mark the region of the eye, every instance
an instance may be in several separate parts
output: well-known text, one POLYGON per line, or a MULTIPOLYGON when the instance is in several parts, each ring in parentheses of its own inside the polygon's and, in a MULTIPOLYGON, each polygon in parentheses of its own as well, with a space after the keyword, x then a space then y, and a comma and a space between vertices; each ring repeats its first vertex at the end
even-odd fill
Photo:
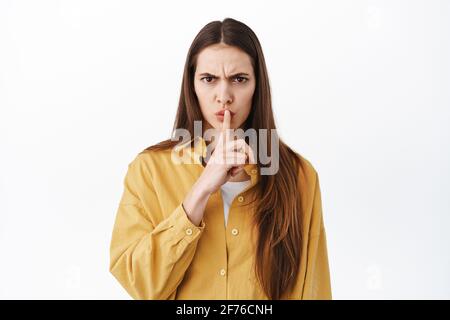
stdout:
POLYGON ((211 76, 207 76, 202 78, 201 77, 201 81, 207 82, 208 83, 213 82, 211 81, 215 78, 211 76), (207 79, 206 80, 206 81, 203 80, 207 79))
POLYGON ((235 77, 236 82, 240 83, 244 83, 249 80, 248 79, 248 78, 243 77, 239 76, 235 77))

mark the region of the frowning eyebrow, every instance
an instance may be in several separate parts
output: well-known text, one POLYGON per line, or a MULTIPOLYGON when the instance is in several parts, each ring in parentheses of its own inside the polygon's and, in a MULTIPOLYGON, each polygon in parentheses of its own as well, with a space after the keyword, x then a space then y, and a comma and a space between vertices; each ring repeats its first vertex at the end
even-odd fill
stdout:
MULTIPOLYGON (((240 73, 233 74, 228 77, 231 78, 232 78, 244 76, 249 76, 249 74, 240 72, 240 73)), ((210 73, 202 73, 198 75, 201 77, 213 77, 217 78, 219 77, 210 73)))

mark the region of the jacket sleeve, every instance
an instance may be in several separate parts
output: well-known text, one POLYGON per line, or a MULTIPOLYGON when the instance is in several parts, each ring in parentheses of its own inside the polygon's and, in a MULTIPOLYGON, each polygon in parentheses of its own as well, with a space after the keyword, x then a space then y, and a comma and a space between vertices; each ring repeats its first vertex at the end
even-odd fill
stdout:
POLYGON ((135 299, 174 299, 176 290, 193 258, 198 241, 205 227, 204 219, 198 227, 190 221, 181 203, 165 218, 156 223, 158 217, 162 217, 158 199, 149 172, 138 156, 135 160, 130 163, 124 181, 124 189, 117 211, 110 246, 110 263, 109 270, 131 297, 135 299))
POLYGON ((309 300, 332 300, 332 295, 328 255, 326 233, 323 220, 320 185, 318 177, 316 172, 316 178, 312 209, 311 230, 308 241, 307 267, 305 279, 305 285, 302 299, 309 300))

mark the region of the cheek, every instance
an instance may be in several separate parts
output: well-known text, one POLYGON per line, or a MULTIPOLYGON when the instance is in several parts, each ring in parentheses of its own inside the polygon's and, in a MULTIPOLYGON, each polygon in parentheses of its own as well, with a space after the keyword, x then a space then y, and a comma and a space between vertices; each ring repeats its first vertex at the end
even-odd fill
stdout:
POLYGON ((254 91, 254 85, 253 87, 243 88, 239 91, 237 99, 242 103, 242 107, 244 108, 249 112, 251 107, 254 91))
POLYGON ((202 113, 205 117, 207 114, 208 96, 208 92, 205 88, 200 85, 196 83, 195 82, 194 87, 195 91, 199 104, 202 113))
POLYGON ((197 94, 202 96, 205 97, 211 96, 214 92, 214 86, 210 85, 212 84, 207 84, 200 81, 195 81, 194 84, 194 88, 197 94))
POLYGON ((195 91, 198 99, 202 107, 205 107, 205 105, 210 104, 214 96, 212 90, 203 86, 200 85, 195 87, 195 91))

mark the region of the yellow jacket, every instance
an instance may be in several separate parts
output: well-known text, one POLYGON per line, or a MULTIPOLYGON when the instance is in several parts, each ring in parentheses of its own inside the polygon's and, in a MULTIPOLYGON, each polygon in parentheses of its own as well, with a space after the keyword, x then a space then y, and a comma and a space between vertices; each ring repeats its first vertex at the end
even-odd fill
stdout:
MULTIPOLYGON (((145 151, 137 155, 129 165, 124 181, 124 189, 117 211, 110 247, 110 271, 127 292, 135 299, 267 299, 254 273, 254 254, 257 240, 252 235, 248 211, 254 207, 241 207, 250 197, 254 191, 253 187, 259 180, 258 165, 248 164, 243 168, 251 177, 251 184, 233 200, 229 210, 229 218, 226 227, 224 221, 223 205, 220 189, 210 196, 200 225, 196 226, 189 219, 181 204, 184 198, 204 169, 199 159, 206 154, 205 140, 201 139, 192 149, 189 144, 180 147, 197 163, 187 164, 176 164, 171 159, 171 151, 145 151)), ((297 192, 303 202, 304 237, 300 268, 293 291, 283 299, 332 299, 325 229, 322 214, 321 195, 317 173, 309 161, 301 157, 305 167, 298 175, 306 188, 297 192)))

